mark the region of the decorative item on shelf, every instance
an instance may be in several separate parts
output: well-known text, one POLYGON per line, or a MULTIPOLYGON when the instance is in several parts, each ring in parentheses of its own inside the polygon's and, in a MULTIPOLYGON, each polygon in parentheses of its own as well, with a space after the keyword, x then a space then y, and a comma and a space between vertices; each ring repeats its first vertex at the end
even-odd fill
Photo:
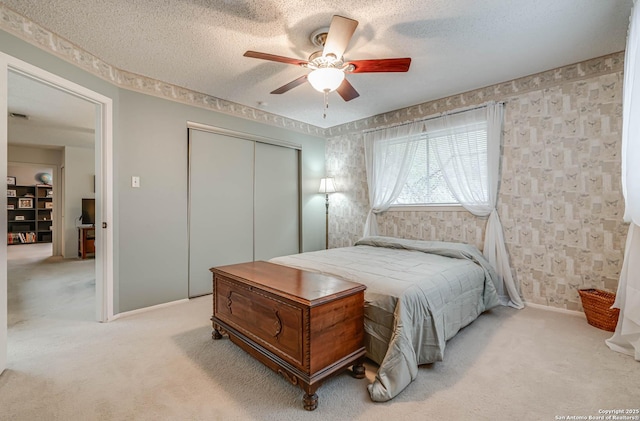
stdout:
POLYGON ((19 198, 18 203, 18 208, 23 209, 28 209, 33 208, 33 199, 31 198, 19 198))
POLYGON ((17 197, 17 195, 16 190, 7 190, 7 197, 17 197))
POLYGON ((16 185, 16 177, 12 176, 7 176, 7 184, 10 185, 16 185))
POLYGON ((326 178, 322 178, 320 184, 319 193, 324 193, 326 198, 326 234, 325 238, 326 244, 326 249, 328 249, 328 226, 329 218, 328 220, 329 211, 328 213, 329 207, 329 194, 337 191, 335 187, 334 178, 332 177, 328 177, 326 178))
POLYGON ((22 215, 16 215, 15 217, 15 221, 24 221, 25 219, 26 218, 22 215))
POLYGON ((15 205, 13 204, 8 204, 7 206, 7 210, 13 210, 15 209, 15 205))
POLYGON ((45 202, 45 209, 53 209, 53 202, 45 202))
POLYGON ((595 289, 579 289, 579 293, 588 323, 597 328, 612 332, 615 331, 618 320, 620 310, 616 308, 611 308, 615 301, 616 294, 601 290, 595 289))
POLYGON ((52 177, 51 174, 47 173, 39 173, 37 174, 36 175, 36 181, 42 182, 42 183, 46 185, 50 185, 52 181, 52 177))
POLYGON ((46 197, 49 198, 53 197, 53 190, 49 189, 51 190, 47 190, 46 197))

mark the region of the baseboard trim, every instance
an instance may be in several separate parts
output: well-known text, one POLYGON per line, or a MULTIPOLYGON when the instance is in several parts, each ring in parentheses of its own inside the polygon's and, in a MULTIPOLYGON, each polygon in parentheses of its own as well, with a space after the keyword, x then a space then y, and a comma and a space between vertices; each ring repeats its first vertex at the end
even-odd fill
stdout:
POLYGON ((118 319, 132 316, 154 310, 187 302, 190 300, 188 299, 181 299, 174 301, 160 304, 142 308, 116 314, 113 317, 110 321, 113 321, 118 319))
POLYGON ((556 312, 573 316, 584 318, 587 318, 584 312, 559 308, 535 303, 525 302, 525 306, 543 310, 548 311, 556 312))

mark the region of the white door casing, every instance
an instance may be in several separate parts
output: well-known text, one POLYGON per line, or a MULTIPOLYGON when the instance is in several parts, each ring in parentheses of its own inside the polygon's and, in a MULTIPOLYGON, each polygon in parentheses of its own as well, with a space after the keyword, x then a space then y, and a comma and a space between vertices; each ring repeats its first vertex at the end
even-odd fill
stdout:
MULTIPOLYGON (((7 127, 8 103, 8 75, 10 71, 18 73, 96 104, 96 123, 95 127, 96 139, 96 197, 99 201, 96 210, 97 220, 104 224, 104 229, 97 227, 96 232, 96 320, 105 322, 113 319, 113 264, 114 260, 113 233, 113 105, 112 99, 11 56, 0 52, 0 115, 6 116, 0 119, 0 179, 6 176, 8 159, 7 155, 8 133, 7 127)), ((0 245, 0 261, 5 262, 0 272, 0 373, 7 367, 7 247, 6 240, 1 240, 0 245)), ((0 208, 3 216, 0 220, 0 238, 6 239, 7 230, 6 215, 6 183, 0 183, 0 208)))

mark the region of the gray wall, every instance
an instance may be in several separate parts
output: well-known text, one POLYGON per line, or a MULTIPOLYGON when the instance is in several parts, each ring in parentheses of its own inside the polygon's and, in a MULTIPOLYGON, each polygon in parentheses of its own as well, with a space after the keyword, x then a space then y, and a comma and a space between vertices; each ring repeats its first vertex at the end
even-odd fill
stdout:
POLYGON ((324 162, 324 140, 169 101, 122 89, 120 96, 119 128, 121 135, 118 152, 119 177, 117 181, 120 201, 118 212, 120 219, 120 307, 121 311, 187 297, 187 270, 187 178, 188 174, 186 121, 191 121, 282 140, 302 145, 302 173, 304 189, 303 194, 303 250, 316 250, 323 247, 323 226, 314 222, 322 223, 322 205, 312 208, 308 205, 318 194, 314 182, 322 177, 323 170, 316 169, 318 161, 324 162), (131 188, 131 176, 140 176, 141 188, 131 188))
POLYGON ((70 147, 65 147, 64 152, 64 211, 63 216, 64 242, 63 257, 68 258, 73 258, 78 256, 78 232, 77 228, 81 223, 79 219, 82 213, 82 198, 95 198, 93 181, 94 181, 95 170, 94 159, 95 153, 94 149, 70 147))
MULTIPOLYGON (((36 180, 36 176, 41 173, 47 173, 52 174, 53 179, 52 184, 58 181, 55 178, 56 175, 54 170, 51 166, 43 165, 48 163, 45 161, 33 161, 31 164, 29 160, 14 160, 10 150, 8 156, 9 162, 17 162, 23 164, 8 165, 8 175, 16 177, 16 185, 20 185, 33 186, 37 184, 42 184, 40 181, 36 180)), ((56 163, 55 165, 60 165, 56 163)))
POLYGON ((309 251, 324 248, 324 212, 322 198, 317 193, 319 180, 325 173, 324 161, 325 145, 324 139, 254 122, 121 89, 26 43, 0 30, 0 50, 113 99, 114 105, 114 243, 116 248, 114 277, 115 299, 114 308, 117 313, 180 299, 187 297, 187 134, 186 121, 192 121, 282 140, 302 145, 302 171, 303 251, 309 251), (141 187, 136 189, 130 187, 133 175, 141 177, 141 187))
MULTIPOLYGON (((26 147, 14 145, 8 145, 8 158, 9 162, 36 164, 47 164, 59 167, 62 165, 62 154, 61 150, 53 149, 46 149, 28 146, 26 147)), ((34 184, 37 182, 31 176, 31 179, 24 180, 18 179, 18 184, 24 182, 29 184, 34 184)), ((54 183, 59 181, 56 180, 57 174, 52 174, 54 183)), ((11 134, 9 134, 9 142, 12 142, 11 134)), ((10 173, 9 175, 15 175, 10 173)))

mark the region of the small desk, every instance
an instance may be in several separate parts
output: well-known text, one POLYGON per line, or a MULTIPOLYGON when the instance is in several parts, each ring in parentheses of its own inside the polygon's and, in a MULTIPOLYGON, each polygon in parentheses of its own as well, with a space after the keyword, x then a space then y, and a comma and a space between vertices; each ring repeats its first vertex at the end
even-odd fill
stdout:
POLYGON ((85 259, 88 257, 88 253, 95 257, 95 226, 89 226, 87 227, 78 227, 79 238, 78 251, 78 255, 81 259, 85 259))

